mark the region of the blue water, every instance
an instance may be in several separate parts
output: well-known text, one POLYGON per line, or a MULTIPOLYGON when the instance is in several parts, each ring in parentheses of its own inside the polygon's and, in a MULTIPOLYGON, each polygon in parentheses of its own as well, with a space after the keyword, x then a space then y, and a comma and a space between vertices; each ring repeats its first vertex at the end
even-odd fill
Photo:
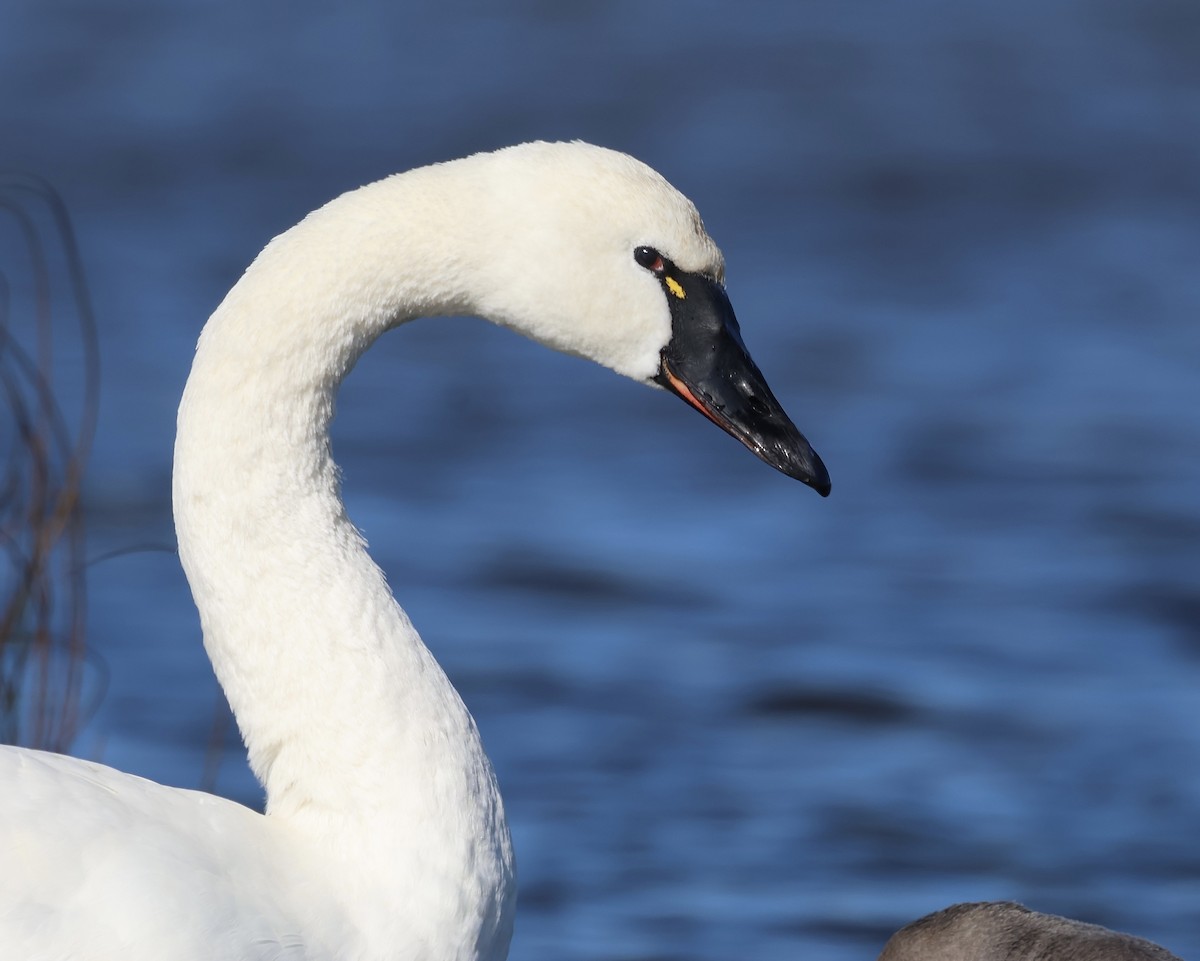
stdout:
MULTIPOLYGON (((264 241, 334 194, 392 171, 525 139, 578 137, 630 151, 658 168, 696 201, 728 259, 729 287, 749 345, 778 395, 830 467, 835 491, 829 501, 772 472, 680 403, 471 320, 423 321, 386 337, 346 385, 335 435, 351 510, 404 603, 472 707, 503 783, 523 885, 513 959, 873 958, 891 929, 954 900, 1009 898, 1151 936, 1185 957, 1200 957, 1200 5, 1184 0, 747 4, 345 3, 318 14, 296 4, 137 0, 66 4, 8 0, 0 12, 0 166, 39 172, 63 191, 75 218, 101 326, 104 385, 88 489, 89 555, 170 542, 169 474, 174 408, 202 322, 264 241)), ((202 784, 219 704, 185 583, 170 553, 143 550, 90 568, 90 642, 111 683, 76 751, 172 784, 202 784)), ((230 726, 216 725, 225 745, 214 789, 250 804, 259 800, 230 726)))

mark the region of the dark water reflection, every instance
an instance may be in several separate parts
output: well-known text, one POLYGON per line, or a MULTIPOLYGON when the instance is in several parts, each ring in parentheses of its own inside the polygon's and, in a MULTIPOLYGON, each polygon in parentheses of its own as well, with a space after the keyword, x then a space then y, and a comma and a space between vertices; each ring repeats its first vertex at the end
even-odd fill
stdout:
MULTIPOLYGON (((0 18, 0 160, 52 177, 74 208, 102 320, 106 379, 91 494, 93 552, 170 539, 168 496, 173 410, 201 322, 262 242, 332 194, 395 169, 532 137, 581 137, 636 152, 695 198, 728 258, 731 294, 759 366, 831 468, 835 494, 826 502, 763 467, 678 403, 469 320, 419 322, 384 339, 347 385, 336 437, 351 508, 401 597, 476 713, 504 785, 523 875, 515 958, 870 958, 899 923, 955 900, 1009 897, 1153 936, 1186 957, 1200 953, 1200 218, 1200 6, 1176 0, 946 5, 927 0, 903 6, 544 4, 332 8, 319 16, 283 4, 7 4, 0 18)), ((173 784, 200 781, 216 696, 178 564, 166 554, 130 554, 94 568, 91 637, 111 668, 114 686, 79 750, 173 784)), ((252 804, 258 795, 232 743, 216 786, 252 804)))

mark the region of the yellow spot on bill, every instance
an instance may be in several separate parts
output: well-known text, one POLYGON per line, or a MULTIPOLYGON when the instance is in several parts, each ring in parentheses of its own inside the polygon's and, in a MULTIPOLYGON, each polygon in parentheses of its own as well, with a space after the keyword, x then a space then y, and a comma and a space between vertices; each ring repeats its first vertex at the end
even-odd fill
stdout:
POLYGON ((686 294, 681 284, 673 278, 669 277, 665 277, 665 282, 668 288, 673 295, 680 299, 686 299, 686 294))

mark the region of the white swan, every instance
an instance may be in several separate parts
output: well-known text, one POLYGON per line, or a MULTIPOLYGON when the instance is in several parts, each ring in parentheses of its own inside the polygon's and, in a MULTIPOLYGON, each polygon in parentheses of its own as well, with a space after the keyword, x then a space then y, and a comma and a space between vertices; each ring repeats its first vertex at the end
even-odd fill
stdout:
POLYGON ((179 413, 173 498, 180 555, 198 607, 207 648, 268 798, 265 816, 220 798, 163 786, 80 760, 12 748, 0 751, 0 959, 62 959, 308 959, 503 960, 510 940, 515 892, 513 857, 498 788, 472 718, 390 593, 343 508, 328 435, 336 388, 359 356, 383 331, 419 315, 474 313, 643 382, 670 388, 774 466, 827 494, 826 470, 775 400, 747 355, 722 285, 723 261, 691 204, 654 171, 622 154, 578 143, 525 145, 402 174, 341 196, 271 242, 215 311, 202 333, 179 413))
POLYGON ((958 904, 925 916, 907 925, 889 939, 877 961, 1055 961, 1182 961, 1178 957, 1153 942, 1096 925, 1033 911, 1015 902, 978 902, 958 904))

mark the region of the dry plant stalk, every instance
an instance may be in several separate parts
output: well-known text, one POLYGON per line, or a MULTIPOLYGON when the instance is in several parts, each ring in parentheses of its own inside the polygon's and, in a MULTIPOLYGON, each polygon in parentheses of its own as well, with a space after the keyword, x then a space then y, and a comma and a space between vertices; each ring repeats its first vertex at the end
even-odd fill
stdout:
POLYGON ((14 233, 1 250, 14 252, 18 265, 0 264, 0 456, 0 741, 65 752, 94 708, 85 697, 85 669, 89 661, 85 633, 86 600, 82 480, 96 422, 99 368, 95 322, 74 234, 64 203, 47 182, 29 175, 0 173, 0 229, 14 233), (65 342, 69 347, 72 396, 78 395, 79 412, 69 418, 59 401, 56 358, 65 342), (22 277, 22 285, 15 287, 10 278, 22 277))

